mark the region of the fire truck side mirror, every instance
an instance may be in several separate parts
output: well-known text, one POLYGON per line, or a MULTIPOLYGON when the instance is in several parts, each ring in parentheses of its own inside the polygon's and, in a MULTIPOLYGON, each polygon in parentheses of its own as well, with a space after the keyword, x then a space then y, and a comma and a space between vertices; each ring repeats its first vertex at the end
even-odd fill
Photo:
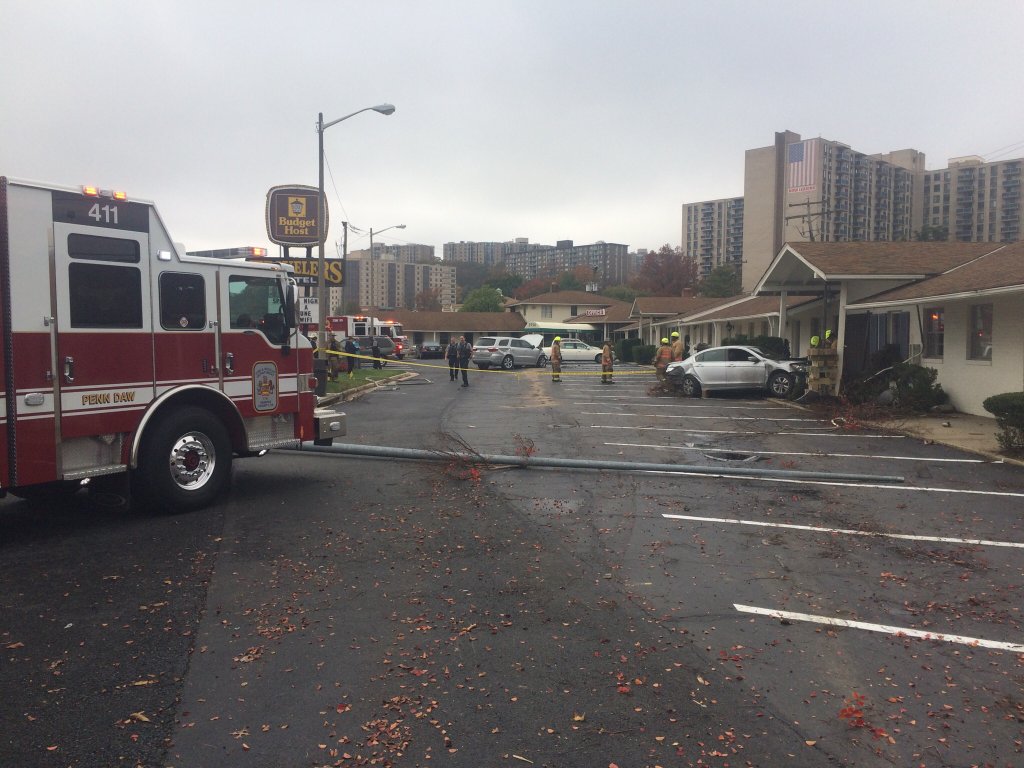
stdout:
POLYGON ((297 327, 296 305, 295 298, 295 286, 289 285, 285 295, 285 320, 289 330, 297 327))
POLYGON ((298 326, 296 311, 295 293, 298 287, 290 283, 286 286, 284 316, 285 330, 285 339, 282 345, 282 351, 286 356, 290 351, 292 334, 298 326))

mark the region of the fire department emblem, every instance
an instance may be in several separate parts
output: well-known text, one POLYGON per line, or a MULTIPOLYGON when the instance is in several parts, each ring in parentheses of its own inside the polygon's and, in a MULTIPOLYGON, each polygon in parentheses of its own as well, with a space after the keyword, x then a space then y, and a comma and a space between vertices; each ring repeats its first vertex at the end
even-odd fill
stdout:
POLYGON ((253 406, 256 411, 272 411, 277 409, 278 403, 278 375, 277 366, 271 362, 262 362, 255 365, 253 371, 253 406))

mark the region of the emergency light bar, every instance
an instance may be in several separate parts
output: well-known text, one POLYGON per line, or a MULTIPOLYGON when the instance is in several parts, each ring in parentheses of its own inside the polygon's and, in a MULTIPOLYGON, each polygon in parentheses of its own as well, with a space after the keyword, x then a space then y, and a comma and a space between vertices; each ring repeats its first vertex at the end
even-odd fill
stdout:
POLYGON ((103 190, 95 186, 87 185, 82 185, 82 195, 93 197, 105 197, 121 201, 126 201, 127 197, 126 193, 122 191, 112 190, 103 190))

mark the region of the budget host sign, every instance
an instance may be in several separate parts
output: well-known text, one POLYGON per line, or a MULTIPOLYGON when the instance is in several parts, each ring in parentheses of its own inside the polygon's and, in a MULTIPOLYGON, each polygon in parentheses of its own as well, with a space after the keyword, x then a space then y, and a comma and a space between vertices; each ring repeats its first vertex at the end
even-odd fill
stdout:
POLYGON ((298 185, 272 187, 267 194, 266 217, 268 238, 274 243, 286 246, 308 246, 317 245, 325 239, 328 227, 328 221, 326 200, 324 206, 324 221, 321 229, 317 213, 318 190, 314 187, 298 185))

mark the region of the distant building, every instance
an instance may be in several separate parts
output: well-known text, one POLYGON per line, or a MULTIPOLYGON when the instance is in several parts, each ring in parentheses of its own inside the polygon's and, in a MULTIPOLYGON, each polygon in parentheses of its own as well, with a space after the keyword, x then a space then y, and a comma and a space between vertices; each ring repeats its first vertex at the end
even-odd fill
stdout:
POLYGON ((918 211, 918 226, 945 227, 948 231, 948 239, 964 242, 1012 242, 1020 240, 1022 226, 1024 222, 1024 208, 1021 204, 1022 159, 991 162, 986 163, 980 156, 967 156, 949 159, 949 168, 924 173, 921 177, 920 205, 918 211))
POLYGON ((555 246, 532 250, 519 250, 508 252, 505 257, 505 266, 508 272, 519 275, 528 280, 538 276, 561 274, 583 265, 593 270, 597 282, 603 285, 617 285, 627 281, 630 274, 630 262, 627 245, 599 242, 594 244, 577 246, 571 240, 559 241, 555 246))
POLYGON ((684 205, 682 243, 684 254, 698 263, 699 275, 704 278, 715 268, 721 266, 733 266, 738 273, 742 270, 744 197, 736 197, 684 205))
POLYGON ((839 142, 820 138, 805 139, 790 130, 776 133, 773 145, 745 151, 744 196, 684 204, 682 208, 682 242, 685 255, 696 260, 704 277, 717 266, 730 265, 740 270, 744 290, 751 290, 785 242, 910 241, 924 226, 946 228, 949 240, 1007 242, 1019 240, 1024 217, 1020 194, 1021 159, 986 163, 976 155, 952 159, 945 170, 925 171, 925 154, 911 148, 880 154, 865 154, 839 142))
POLYGON ((434 290, 442 306, 450 306, 456 302, 456 266, 439 263, 433 257, 433 246, 419 245, 385 246, 374 243, 375 258, 371 258, 368 249, 347 254, 343 288, 332 291, 332 306, 344 307, 354 304, 365 307, 417 309, 417 296, 428 290, 434 290))

